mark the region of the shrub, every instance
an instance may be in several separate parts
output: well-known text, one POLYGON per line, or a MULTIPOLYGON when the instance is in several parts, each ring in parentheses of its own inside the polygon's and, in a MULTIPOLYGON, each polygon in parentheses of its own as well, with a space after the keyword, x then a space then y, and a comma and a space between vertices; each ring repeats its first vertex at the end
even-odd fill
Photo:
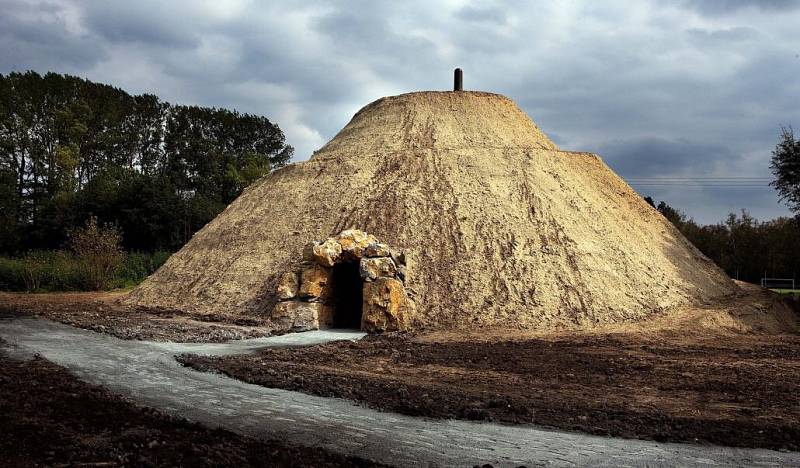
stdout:
MULTIPOLYGON (((34 292, 95 290, 94 285, 87 281, 85 262, 74 253, 67 251, 49 251, 39 250, 29 252, 18 258, 8 258, 0 257, 0 290, 34 292)), ((169 252, 158 251, 153 253, 144 253, 136 252, 124 254, 122 262, 112 273, 105 284, 105 288, 126 288, 135 286, 160 267, 169 256, 169 252)))
POLYGON ((46 267, 48 264, 46 257, 41 251, 32 251, 23 258, 22 264, 23 280, 27 291, 32 291, 40 289, 43 280, 46 274, 46 267))
POLYGON ((93 290, 106 289, 111 281, 113 274, 125 258, 121 246, 122 236, 116 227, 108 225, 102 226, 98 225, 96 217, 90 217, 85 226, 73 231, 70 236, 70 247, 77 255, 83 270, 87 288, 93 290))
POLYGON ((113 286, 119 288, 131 287, 139 283, 159 268, 171 254, 170 252, 158 251, 153 253, 131 252, 126 254, 123 263, 116 269, 113 286))
POLYGON ((26 291, 26 286, 24 280, 24 275, 22 262, 18 259, 6 258, 0 258, 0 289, 12 291, 26 291))
POLYGON ((73 254, 69 252, 36 250, 27 253, 19 258, 0 258, 0 289, 14 291, 24 291, 28 292, 78 290, 84 289, 84 277, 78 261, 73 254))

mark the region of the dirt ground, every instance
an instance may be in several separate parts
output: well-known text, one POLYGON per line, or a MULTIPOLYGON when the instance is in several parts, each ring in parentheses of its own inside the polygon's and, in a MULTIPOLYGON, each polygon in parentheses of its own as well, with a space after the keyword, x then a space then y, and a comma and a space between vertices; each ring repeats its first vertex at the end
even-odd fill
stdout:
POLYGON ((34 294, 0 292, 0 315, 20 316, 25 315, 42 317, 80 328, 108 334, 124 339, 159 341, 194 342, 217 342, 266 336, 272 333, 266 321, 258 318, 219 314, 202 316, 182 313, 177 311, 137 308, 122 305, 119 301, 128 291, 105 292, 56 293, 34 294))
POLYGON ((800 450, 800 335, 697 334, 663 332, 655 336, 630 333, 566 334, 550 337, 458 341, 454 333, 445 338, 389 336, 303 348, 264 350, 261 354, 220 358, 181 356, 180 361, 200 370, 217 371, 255 384, 305 392, 321 396, 346 398, 371 407, 418 416, 529 423, 601 435, 669 441, 794 450, 800 450))
POLYGON ((289 446, 277 441, 262 442, 219 429, 214 430, 135 405, 99 387, 81 382, 62 368, 41 358, 25 361, 10 358, 0 353, 0 466, 95 466, 99 467, 132 466, 144 467, 157 466, 270 466, 283 467, 382 466, 364 460, 337 455, 320 449, 289 446))
MULTIPOLYGON (((728 301, 672 311, 642 322, 629 322, 580 330, 474 328, 457 330, 422 330, 414 334, 371 337, 359 343, 338 343, 298 349, 271 349, 255 355, 222 358, 182 357, 184 363, 202 370, 217 371, 249 382, 324 396, 345 398, 379 409, 423 416, 529 423, 596 434, 648 439, 795 450, 800 450, 800 340, 797 312, 772 293, 746 286, 743 294, 728 301)), ((228 316, 205 317, 209 322, 176 312, 130 309, 119 305, 120 292, 29 295, 0 293, 0 314, 32 314, 128 339, 187 341, 221 341, 269 334, 269 330, 258 320, 228 316)))
MULTIPOLYGON (((216 342, 269 336, 274 332, 267 318, 252 315, 232 314, 196 314, 177 311, 127 306, 121 302, 129 291, 45 293, 41 294, 0 292, 0 316, 37 316, 81 328, 112 335, 122 339, 185 342, 216 342)), ((797 313, 787 306, 787 300, 753 285, 737 282, 741 290, 739 294, 702 307, 694 306, 659 314, 642 321, 630 321, 589 327, 541 325, 535 328, 526 327, 517 329, 469 326, 454 330, 425 331, 417 336, 421 340, 455 339, 465 341, 478 341, 519 337, 546 336, 571 330, 583 333, 622 332, 650 332, 654 330, 683 328, 742 332, 775 333, 800 330, 800 320, 797 313)))

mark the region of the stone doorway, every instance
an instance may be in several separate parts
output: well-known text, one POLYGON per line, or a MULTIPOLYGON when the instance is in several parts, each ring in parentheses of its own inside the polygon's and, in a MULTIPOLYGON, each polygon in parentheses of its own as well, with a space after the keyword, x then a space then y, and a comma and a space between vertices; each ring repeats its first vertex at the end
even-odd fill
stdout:
POLYGON ((331 276, 331 300, 332 314, 330 326, 334 328, 344 328, 357 329, 361 328, 363 294, 362 279, 359 272, 359 264, 355 262, 339 262, 333 266, 331 276))
POLYGON ((409 329, 416 309, 405 288, 406 272, 405 253, 381 243, 373 236, 351 228, 323 241, 307 244, 303 250, 300 270, 288 271, 279 276, 276 293, 278 301, 271 313, 271 319, 277 331, 301 331, 322 328, 359 328, 367 332, 400 331, 409 329))

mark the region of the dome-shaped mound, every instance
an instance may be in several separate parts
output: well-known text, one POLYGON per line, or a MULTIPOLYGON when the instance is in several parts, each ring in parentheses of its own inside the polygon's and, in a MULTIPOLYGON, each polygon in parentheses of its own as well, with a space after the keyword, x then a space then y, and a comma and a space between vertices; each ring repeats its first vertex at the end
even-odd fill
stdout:
POLYGON ((404 151, 412 148, 451 149, 469 147, 497 147, 520 146, 554 150, 558 149, 530 118, 509 99, 500 95, 482 92, 416 92, 380 99, 362 108, 342 131, 316 154, 320 155, 358 149, 358 153, 371 152, 404 151))
POLYGON ((277 300, 275 290, 279 274, 300 268, 304 244, 354 228, 370 233, 390 245, 405 248, 407 265, 405 286, 416 305, 414 324, 423 326, 492 325, 532 325, 554 322, 592 323, 641 318, 670 307, 703 301, 736 291, 734 283, 593 154, 560 151, 512 101, 499 95, 474 92, 419 92, 381 99, 364 107, 338 135, 308 161, 286 166, 257 181, 126 299, 139 306, 165 307, 200 313, 269 314, 277 300))

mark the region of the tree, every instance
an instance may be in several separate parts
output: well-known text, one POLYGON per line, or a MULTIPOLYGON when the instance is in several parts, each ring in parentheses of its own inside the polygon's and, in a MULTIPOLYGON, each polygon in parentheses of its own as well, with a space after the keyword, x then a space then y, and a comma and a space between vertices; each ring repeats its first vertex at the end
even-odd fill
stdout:
POLYGON ((738 215, 731 213, 724 221, 709 225, 700 225, 686 215, 662 201, 656 208, 693 244, 704 254, 711 259, 729 275, 734 278, 756 283, 766 274, 773 277, 795 278, 800 271, 800 250, 796 248, 800 243, 800 217, 792 218, 780 218, 762 222, 755 219, 745 209, 738 215))
POLYGON ((774 151, 771 161, 771 167, 773 174, 776 178, 770 185, 774 187, 780 195, 781 201, 785 201, 789 207, 796 215, 800 216, 800 140, 795 140, 792 128, 781 127, 781 138, 774 151))
POLYGON ((670 206, 665 202, 661 201, 656 208, 658 211, 674 225, 680 229, 686 220, 686 215, 670 206))
POLYGON ((14 171, 6 168, 0 168, 0 251, 11 251, 19 243, 18 214, 19 202, 14 171))
POLYGON ((67 75, 27 73, 0 74, 0 252, 16 254, 29 249, 52 249, 63 245, 69 231, 94 216, 102 223, 110 223, 122 227, 124 248, 151 250, 180 248, 194 232, 212 219, 253 181, 288 162, 293 152, 280 128, 265 117, 206 107, 169 105, 153 95, 133 96, 118 88, 67 75))

